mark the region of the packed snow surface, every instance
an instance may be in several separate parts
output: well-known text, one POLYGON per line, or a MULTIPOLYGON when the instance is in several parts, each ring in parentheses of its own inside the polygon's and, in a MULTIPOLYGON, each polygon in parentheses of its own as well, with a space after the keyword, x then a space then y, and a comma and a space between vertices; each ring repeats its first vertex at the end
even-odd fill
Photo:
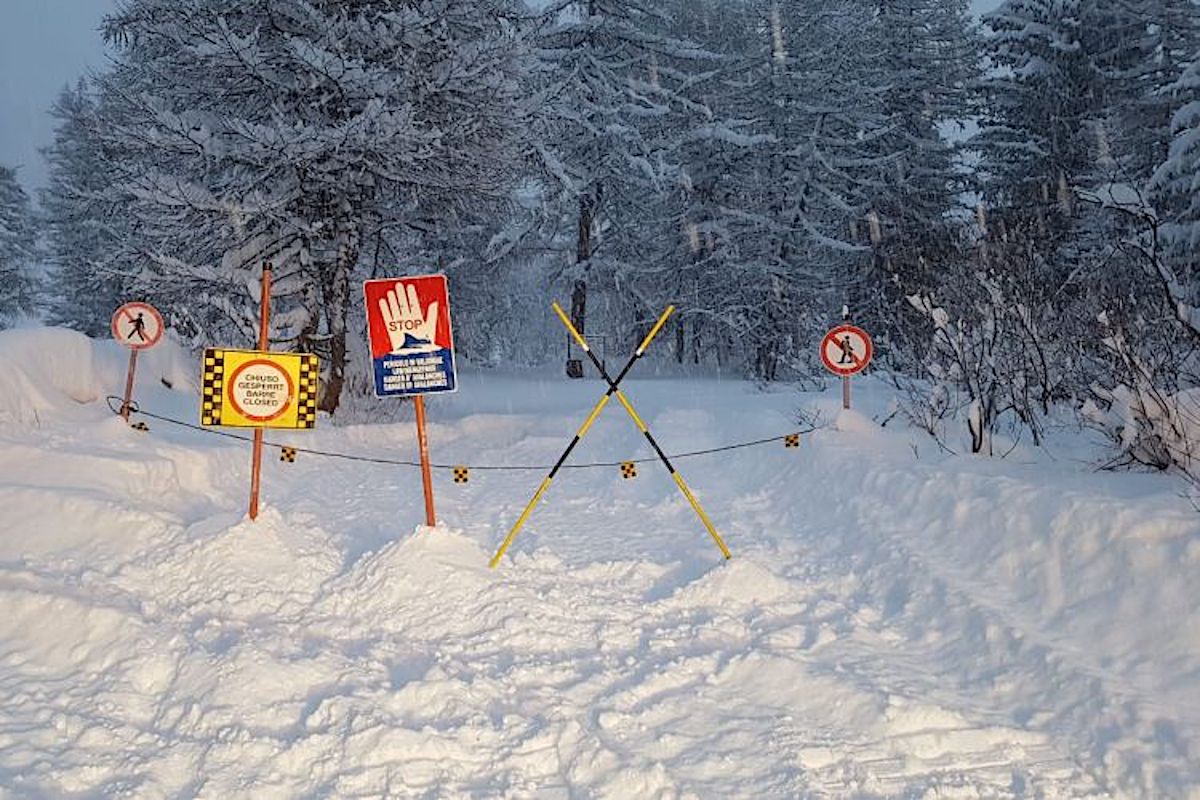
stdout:
MULTIPOLYGON (((60 329, 0 332, 0 797, 272 797, 753 798, 836 797, 1200 797, 1200 517, 1169 476, 1096 473, 1084 435, 1062 430, 1044 451, 1019 445, 1006 460, 950 455, 888 415, 884 382, 856 381, 856 411, 840 413, 840 392, 761 391, 735 378, 658 376, 646 363, 626 381, 629 397, 669 454, 797 431, 797 410, 819 413, 820 425, 794 450, 777 443, 676 460, 676 464, 735 554, 726 563, 665 470, 650 461, 629 481, 614 467, 562 470, 497 570, 486 565, 545 473, 475 469, 464 486, 435 470, 439 526, 425 529, 418 470, 302 454, 290 465, 268 448, 259 520, 246 518, 249 445, 145 417, 149 432, 130 430, 103 402, 122 388, 126 353, 60 329)), ((551 465, 603 390, 598 380, 568 381, 555 374, 464 370, 458 394, 428 400, 432 456, 441 465, 551 465)), ((190 422, 197 420, 196 361, 166 343, 141 357, 137 398, 144 410, 190 422)), ((415 459, 412 422, 335 426, 323 417, 316 432, 268 433, 269 441, 381 458, 415 459)), ((618 404, 610 404, 569 465, 653 455, 618 404)))

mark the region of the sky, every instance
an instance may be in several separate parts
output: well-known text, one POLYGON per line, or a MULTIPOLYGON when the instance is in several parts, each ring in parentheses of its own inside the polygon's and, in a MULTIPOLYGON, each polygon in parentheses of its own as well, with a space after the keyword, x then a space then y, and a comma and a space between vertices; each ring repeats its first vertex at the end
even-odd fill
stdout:
POLYGON ((48 111, 63 87, 72 83, 90 69, 101 68, 105 62, 104 46, 98 29, 102 18, 116 7, 116 0, 0 0, 0 164, 14 167, 27 190, 45 185, 46 169, 38 150, 52 141, 54 122, 48 111))
MULTIPOLYGON (((103 16, 115 8, 118 0, 0 0, 0 164, 16 167, 20 178, 27 190, 35 190, 46 183, 46 166, 38 151, 53 139, 54 121, 48 111, 62 88, 92 69, 102 68, 105 62, 105 49, 98 29, 103 16)), ((995 7, 999 0, 971 0, 975 13, 995 7)))

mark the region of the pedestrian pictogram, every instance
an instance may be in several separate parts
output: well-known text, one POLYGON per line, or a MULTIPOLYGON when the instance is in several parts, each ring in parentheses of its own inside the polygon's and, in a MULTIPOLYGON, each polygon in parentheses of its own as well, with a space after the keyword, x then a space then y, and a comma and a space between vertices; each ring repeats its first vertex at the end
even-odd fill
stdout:
POLYGON ((315 355, 208 348, 203 357, 201 423, 207 426, 307 429, 315 426, 318 383, 318 359, 315 355))
POLYGON ((637 470, 635 462, 625 462, 620 465, 621 476, 625 479, 631 479, 637 477, 637 470))
POLYGON ((297 450, 294 448, 284 446, 286 447, 281 447, 280 458, 280 462, 295 463, 297 456, 297 450))
POLYGON ((143 302, 133 302, 122 305, 114 314, 111 324, 111 328, 114 338, 124 346, 138 350, 153 347, 161 338, 164 331, 164 323, 161 314, 152 306, 143 302))
POLYGON ((784 440, 785 448, 798 448, 800 445, 800 434, 790 434, 785 436, 784 440))
POLYGON ((873 344, 867 333, 857 326, 845 324, 837 327, 827 333, 821 342, 820 353, 822 361, 826 368, 835 374, 844 377, 859 373, 870 363, 873 353, 873 344))
POLYGON ((453 481, 457 484, 466 484, 469 480, 469 469, 465 466, 455 466, 453 469, 453 481))

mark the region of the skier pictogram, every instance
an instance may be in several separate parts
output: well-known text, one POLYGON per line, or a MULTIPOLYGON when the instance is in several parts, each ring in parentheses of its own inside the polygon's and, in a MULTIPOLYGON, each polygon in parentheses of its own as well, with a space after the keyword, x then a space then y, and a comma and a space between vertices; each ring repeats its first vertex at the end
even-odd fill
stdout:
POLYGON ((842 351, 841 357, 837 364, 846 364, 855 365, 857 360, 855 356, 852 344, 849 335, 844 335, 840 344, 842 351))
POLYGON ((855 325, 843 324, 829 331, 823 338, 820 348, 820 356, 825 367, 835 374, 843 377, 855 374, 864 370, 871 360, 873 352, 873 345, 869 336, 865 331, 855 325))

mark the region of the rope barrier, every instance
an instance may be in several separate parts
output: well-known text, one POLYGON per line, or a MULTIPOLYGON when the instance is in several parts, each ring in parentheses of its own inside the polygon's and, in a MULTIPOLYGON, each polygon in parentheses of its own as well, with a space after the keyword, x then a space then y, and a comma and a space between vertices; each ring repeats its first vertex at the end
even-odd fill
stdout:
MULTIPOLYGON (((143 410, 135 400, 126 405, 121 397, 107 396, 107 405, 118 417, 126 407, 130 413, 204 433, 249 442, 253 441, 252 437, 202 426, 143 410)), ((335 452, 282 444, 264 440, 264 446, 322 457, 369 463, 420 468, 420 462, 335 452)), ((790 437, 811 433, 820 428, 815 427, 770 437, 716 447, 668 455, 672 459, 682 459, 747 448, 784 441, 790 437)), ((432 463, 431 468, 452 470, 458 467, 468 466, 471 470, 488 471, 544 471, 550 469, 550 465, 472 465, 432 463)), ((592 462, 580 464, 562 464, 561 469, 583 469, 619 467, 627 463, 637 464, 658 461, 657 456, 609 462, 592 462)))

